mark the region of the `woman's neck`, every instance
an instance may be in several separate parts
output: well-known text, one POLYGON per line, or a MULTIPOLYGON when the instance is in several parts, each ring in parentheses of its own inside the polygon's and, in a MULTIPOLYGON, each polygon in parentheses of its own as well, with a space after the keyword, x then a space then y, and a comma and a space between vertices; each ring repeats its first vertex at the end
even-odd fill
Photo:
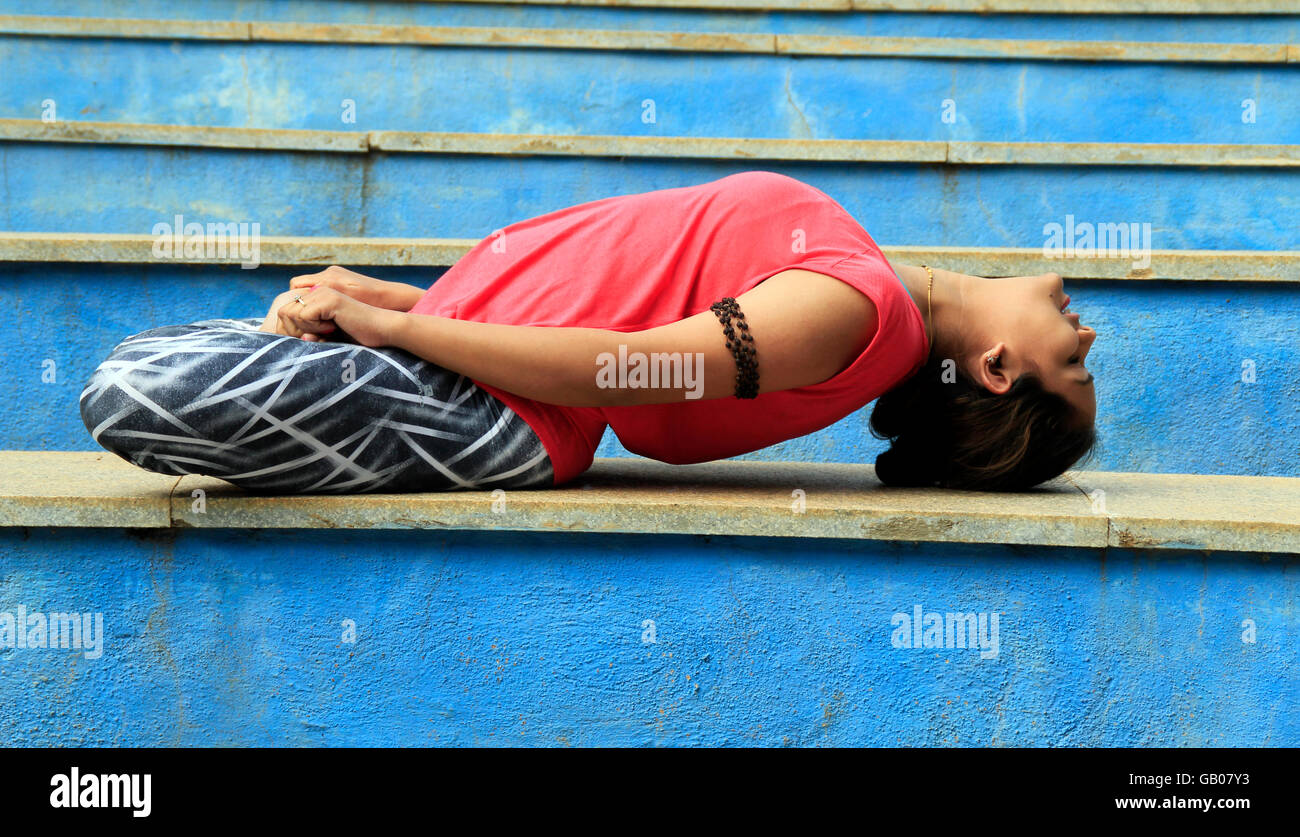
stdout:
POLYGON ((930 357, 959 357, 961 342, 961 313, 965 307, 968 281, 974 278, 950 271, 933 268, 934 279, 931 293, 929 274, 924 267, 908 265, 896 265, 895 270, 915 302, 925 322, 927 333, 932 339, 930 357))

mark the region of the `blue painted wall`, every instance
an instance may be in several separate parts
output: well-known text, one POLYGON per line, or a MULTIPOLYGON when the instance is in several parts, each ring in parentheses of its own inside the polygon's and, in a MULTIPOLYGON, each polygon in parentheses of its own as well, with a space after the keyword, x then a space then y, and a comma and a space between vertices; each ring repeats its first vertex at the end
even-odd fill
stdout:
POLYGON ((1079 220, 1151 223, 1153 249, 1295 249, 1300 228, 1300 169, 1163 169, 1130 166, 1098 167, 886 165, 539 157, 496 157, 461 155, 311 153, 22 143, 0 143, 0 197, 6 230, 147 233, 179 212, 193 219, 259 222, 262 235, 348 235, 482 238, 505 224, 599 197, 702 183, 736 172, 758 168, 785 173, 823 189, 850 211, 877 241, 886 244, 1043 247, 1045 224, 1079 220))
POLYGON ((733 54, 566 51, 529 49, 213 42, 133 41, 0 36, 0 73, 23 82, 0 88, 0 116, 40 119, 43 99, 56 99, 62 119, 334 130, 409 130, 522 133, 722 136, 851 139, 1266 143, 1300 143, 1300 101, 1294 94, 1296 69, 1274 65, 1150 64, 764 56, 733 54), (342 123, 342 99, 356 101, 356 123, 342 123), (1255 122, 1242 122, 1242 100, 1256 101, 1255 122), (642 101, 655 101, 655 122, 642 122, 642 101), (941 120, 943 101, 955 101, 955 122, 941 120), (707 94, 699 93, 700 79, 708 79, 707 94))
MULTIPOLYGON (((0 744, 223 744, 1296 745, 1300 740, 1295 556, 679 537, 412 532, 0 530, 0 612, 102 611, 106 646, 98 660, 67 650, 0 649, 0 744), (998 613, 999 651, 894 648, 894 614, 923 611, 998 613), (344 619, 356 622, 356 642, 343 642, 344 619)), ((0 37, 0 118, 40 118, 42 99, 55 98, 61 119, 288 128, 891 139, 1247 143, 1300 143, 1299 67, 835 58, 0 37), (358 101, 356 124, 339 121, 342 98, 358 101), (939 119, 944 98, 957 101, 956 123, 939 119), (643 99, 656 99, 656 123, 641 122, 643 99), (1255 123, 1241 122, 1244 98, 1258 104, 1255 123)), ((698 183, 756 166, 710 161, 319 154, 18 143, 0 143, 0 230, 147 233, 161 220, 258 221, 263 235, 481 237, 508 222, 607 195, 698 183)), ((1101 447, 1090 468, 1300 476, 1300 295, 1292 284, 1086 282, 1067 288, 1102 336, 1089 360, 1099 380, 1101 447)), ((1300 173, 1279 169, 762 164, 830 192, 883 244, 1041 247, 1044 224, 1078 220, 1150 222, 1154 249, 1300 250, 1300 173)), ((0 265, 0 301, 10 338, 0 342, 0 448, 93 449, 75 408, 88 373, 120 338, 152 326, 210 317, 260 315, 296 269, 152 265, 0 265)), ((738 13, 424 3, 45 0, 0 0, 0 14, 927 36, 1300 43, 1300 18, 738 13)), ((865 432, 865 413, 753 456, 801 461, 871 461, 881 445, 865 432)), ((437 279, 436 269, 370 269, 375 275, 425 285, 437 279)), ((608 435, 600 455, 623 453, 608 435)))
POLYGON ((70 650, 0 650, 0 743, 84 745, 340 744, 619 745, 1295 745, 1300 739, 1295 558, 1060 550, 715 538, 345 532, 182 532, 168 536, 0 529, 0 609, 103 611, 106 644, 96 661, 70 650), (894 613, 912 614, 918 604, 925 612, 998 612, 998 656, 982 659, 977 649, 893 647, 894 613), (342 642, 344 619, 356 622, 356 642, 342 642), (1242 642, 1244 619, 1256 623, 1255 643, 1242 642))

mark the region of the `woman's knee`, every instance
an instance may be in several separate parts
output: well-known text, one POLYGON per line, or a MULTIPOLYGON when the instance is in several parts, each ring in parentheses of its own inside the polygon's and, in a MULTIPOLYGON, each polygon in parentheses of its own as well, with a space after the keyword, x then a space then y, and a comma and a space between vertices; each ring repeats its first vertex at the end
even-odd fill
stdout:
POLYGON ((129 445, 144 434, 165 432, 182 424, 175 416, 189 403, 193 394, 184 386, 185 370, 200 362, 201 354, 190 351, 185 344, 195 333, 208 330, 204 324, 195 323, 178 326, 165 326, 133 334, 117 344, 91 374, 80 396, 80 410, 83 422, 96 442, 115 452, 120 452, 116 446, 129 445))
POLYGON ((115 452, 120 452, 112 441, 114 434, 104 435, 114 424, 137 410, 145 400, 152 400, 154 386, 141 367, 147 367, 147 361, 123 349, 133 339, 145 337, 148 331, 126 339, 112 350, 90 375, 80 397, 80 412, 84 424, 96 442, 115 452))

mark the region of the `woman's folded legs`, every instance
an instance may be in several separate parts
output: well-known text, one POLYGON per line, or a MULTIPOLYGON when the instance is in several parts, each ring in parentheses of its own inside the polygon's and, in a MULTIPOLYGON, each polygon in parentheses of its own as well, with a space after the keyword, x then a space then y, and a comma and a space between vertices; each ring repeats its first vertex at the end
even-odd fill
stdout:
POLYGON ((304 340, 260 331, 261 318, 209 320, 148 330, 124 339, 92 375, 81 397, 82 418, 95 440, 106 449, 146 469, 166 474, 201 474, 220 478, 259 493, 346 493, 550 487, 552 468, 539 438, 517 414, 468 379, 398 349, 304 340))

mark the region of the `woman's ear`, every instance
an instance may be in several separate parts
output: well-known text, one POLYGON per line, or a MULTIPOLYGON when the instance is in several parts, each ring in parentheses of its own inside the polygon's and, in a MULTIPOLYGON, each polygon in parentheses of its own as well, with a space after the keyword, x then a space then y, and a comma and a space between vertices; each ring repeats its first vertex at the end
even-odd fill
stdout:
POLYGON ((993 393, 999 395, 1005 394, 1011 387, 1015 379, 1007 373, 1006 352, 1006 345, 1001 342, 988 349, 979 356, 976 369, 972 370, 976 379, 984 388, 993 393))

